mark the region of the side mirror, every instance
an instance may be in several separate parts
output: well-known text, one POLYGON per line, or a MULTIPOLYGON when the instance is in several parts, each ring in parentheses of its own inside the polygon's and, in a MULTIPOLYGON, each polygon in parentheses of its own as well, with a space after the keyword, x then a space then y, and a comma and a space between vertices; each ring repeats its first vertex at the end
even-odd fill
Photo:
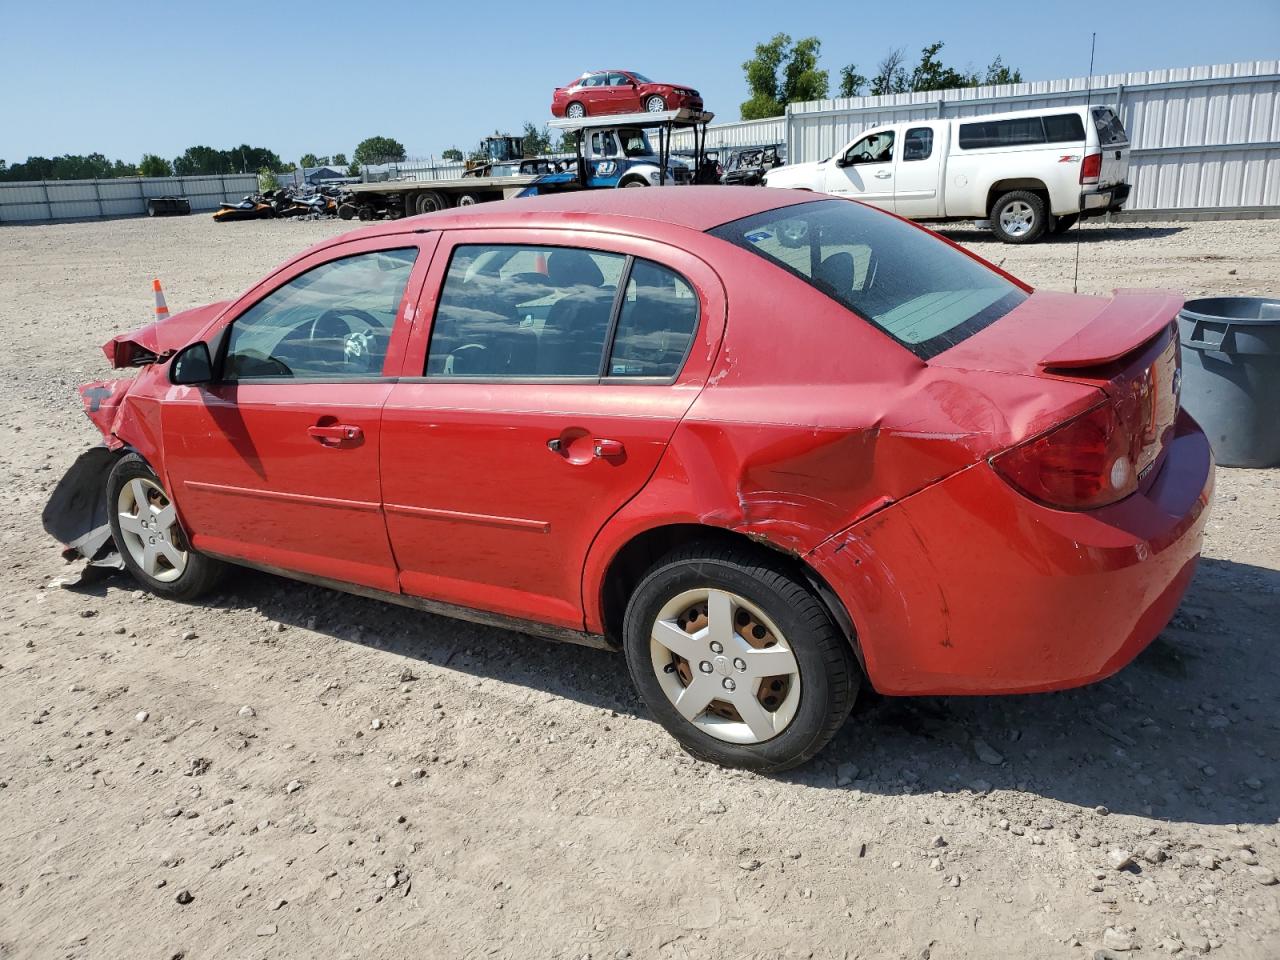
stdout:
POLYGON ((177 385, 193 385, 211 382, 213 378, 213 367, 211 355, 208 345, 202 341, 197 341, 181 349, 173 358, 170 364, 169 377, 171 383, 177 385))
POLYGON ((839 167, 847 167, 851 165, 851 162, 847 154, 840 154, 835 159, 835 164, 839 167))

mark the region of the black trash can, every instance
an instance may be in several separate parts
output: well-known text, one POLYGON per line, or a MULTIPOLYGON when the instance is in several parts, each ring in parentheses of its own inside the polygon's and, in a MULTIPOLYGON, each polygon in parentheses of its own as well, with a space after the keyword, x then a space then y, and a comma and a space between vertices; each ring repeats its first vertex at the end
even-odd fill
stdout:
POLYGON ((1186 301, 1178 317, 1182 354, 1182 403, 1207 434, 1217 462, 1223 466, 1262 467, 1280 465, 1280 299, 1245 297, 1219 297, 1186 301))

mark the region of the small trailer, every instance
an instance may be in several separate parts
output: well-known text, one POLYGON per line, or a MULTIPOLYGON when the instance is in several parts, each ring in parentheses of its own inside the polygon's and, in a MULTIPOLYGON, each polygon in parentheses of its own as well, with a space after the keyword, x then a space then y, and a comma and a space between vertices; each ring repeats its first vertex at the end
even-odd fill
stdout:
POLYGON ((548 125, 575 136, 575 156, 559 158, 526 158, 518 163, 492 163, 487 169, 488 176, 467 175, 447 180, 404 180, 352 185, 348 199, 339 207, 339 217, 367 220, 383 216, 395 218, 494 200, 586 189, 603 189, 715 181, 714 174, 707 180, 703 163, 691 169, 671 156, 671 134, 675 129, 694 128, 696 143, 705 144, 706 128, 714 114, 681 110, 554 120, 548 125), (657 130, 658 146, 655 151, 647 131, 657 130))

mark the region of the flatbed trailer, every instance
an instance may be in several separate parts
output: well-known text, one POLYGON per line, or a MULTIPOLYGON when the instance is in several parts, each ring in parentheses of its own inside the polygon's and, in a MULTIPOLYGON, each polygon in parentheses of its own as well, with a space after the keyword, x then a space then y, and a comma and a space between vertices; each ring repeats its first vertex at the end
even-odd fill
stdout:
POLYGON ((682 109, 667 111, 551 120, 549 126, 576 135, 576 159, 569 161, 565 172, 536 175, 474 176, 443 180, 409 180, 354 184, 350 189, 350 196, 340 207, 339 216, 371 219, 383 215, 395 218, 495 200, 587 189, 603 189, 623 186, 664 185, 672 179, 670 142, 673 129, 694 127, 696 142, 705 143, 706 126, 715 115, 682 109), (588 131, 658 129, 659 148, 656 154, 640 156, 630 155, 622 148, 614 154, 596 154, 586 142, 588 131))

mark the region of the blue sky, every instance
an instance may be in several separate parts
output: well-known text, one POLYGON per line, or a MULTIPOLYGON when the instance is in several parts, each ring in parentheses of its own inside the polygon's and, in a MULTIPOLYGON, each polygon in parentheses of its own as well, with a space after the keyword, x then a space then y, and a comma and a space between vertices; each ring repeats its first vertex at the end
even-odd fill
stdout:
POLYGON ((0 157, 14 164, 29 155, 100 152, 135 162, 145 150, 171 158, 193 143, 225 148, 247 141, 295 160, 304 152, 348 154, 366 136, 382 133, 404 142, 411 157, 436 154, 453 143, 466 149, 495 128, 515 132, 525 120, 548 120, 551 90, 587 69, 621 67, 697 87, 720 119, 735 119, 746 91, 741 65, 758 42, 779 31, 822 39, 822 64, 837 84, 839 67, 852 61, 867 75, 889 48, 904 46, 911 60, 928 41, 944 40, 946 62, 981 67, 998 54, 1032 81, 1086 73, 1090 29, 1098 29, 1097 73, 1272 58, 1280 52, 1280 0, 1127 0, 1121 3, 907 1, 883 4, 827 2, 801 5, 775 0, 662 4, 542 2, 332 2, 328 0, 114 5, 0 0, 0 30, 6 55, 0 63, 0 157))

